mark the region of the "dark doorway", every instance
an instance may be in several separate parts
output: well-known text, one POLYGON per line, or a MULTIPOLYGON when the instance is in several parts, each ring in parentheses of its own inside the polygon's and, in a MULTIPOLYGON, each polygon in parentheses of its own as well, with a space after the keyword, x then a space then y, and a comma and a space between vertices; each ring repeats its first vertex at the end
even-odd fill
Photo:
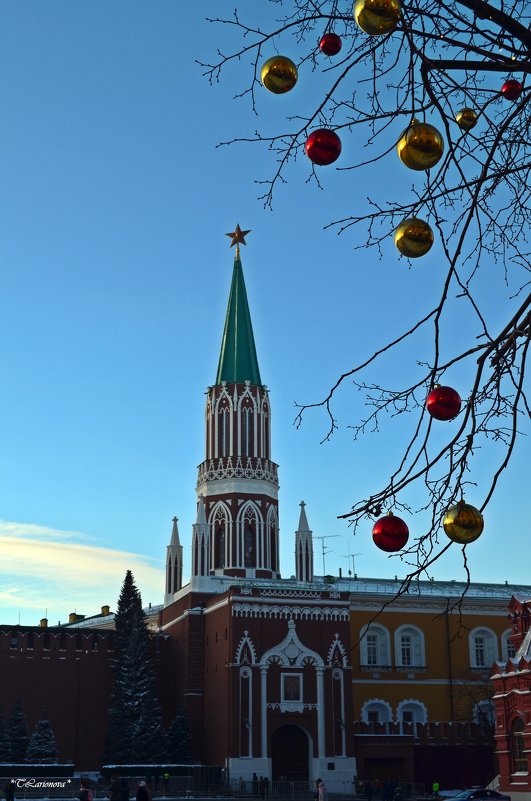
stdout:
POLYGON ((272 768, 272 779, 276 781, 283 779, 296 780, 309 780, 309 744, 307 735, 298 726, 286 725, 279 729, 273 734, 271 744, 272 768))

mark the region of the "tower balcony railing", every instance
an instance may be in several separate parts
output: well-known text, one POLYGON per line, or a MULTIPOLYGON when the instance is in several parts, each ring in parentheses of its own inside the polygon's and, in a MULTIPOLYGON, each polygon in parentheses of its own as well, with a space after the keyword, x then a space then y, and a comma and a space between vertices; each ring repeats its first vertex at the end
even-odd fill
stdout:
POLYGON ((278 466, 270 460, 252 457, 238 457, 230 456, 211 459, 199 464, 197 486, 207 481, 226 479, 251 479, 264 480, 278 486, 278 466))

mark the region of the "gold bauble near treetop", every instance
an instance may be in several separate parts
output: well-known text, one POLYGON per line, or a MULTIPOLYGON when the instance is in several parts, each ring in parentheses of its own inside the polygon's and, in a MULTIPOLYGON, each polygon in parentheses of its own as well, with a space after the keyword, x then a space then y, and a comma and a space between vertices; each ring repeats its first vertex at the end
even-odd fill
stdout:
POLYGON ((296 84, 298 77, 297 67, 292 60, 285 56, 278 55, 270 58, 263 64, 261 72, 261 80, 264 86, 271 92, 275 94, 283 94, 291 90, 296 84))
POLYGON ((366 33, 372 36, 388 34, 396 28, 400 19, 401 11, 400 3, 396 0, 356 0, 353 11, 355 20, 358 26, 366 33))
POLYGON ((413 217, 404 221, 396 228, 394 238, 395 245, 401 254, 409 258, 417 258, 425 255, 431 249, 434 239, 433 231, 427 222, 417 218, 413 217))
POLYGON ((457 543, 465 545, 474 541, 480 536, 483 531, 484 525, 484 520, 480 511, 473 506, 461 501, 457 504, 449 508, 444 519, 443 524, 445 532, 450 539, 457 543))
POLYGON ((401 160, 408 168, 419 171, 429 169, 437 164, 444 152, 444 140, 439 131, 432 125, 414 119, 401 136, 397 145, 397 151, 401 160))
POLYGON ((476 112, 472 109, 468 108, 464 108, 457 112, 455 119, 458 125, 463 131, 468 131, 472 129, 476 125, 478 120, 478 116, 476 112))

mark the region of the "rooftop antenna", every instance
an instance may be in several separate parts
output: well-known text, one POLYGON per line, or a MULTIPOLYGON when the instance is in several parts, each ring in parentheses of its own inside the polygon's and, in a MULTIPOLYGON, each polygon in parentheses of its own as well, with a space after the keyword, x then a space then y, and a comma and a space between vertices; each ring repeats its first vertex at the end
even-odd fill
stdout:
POLYGON ((340 535, 325 535, 323 536, 315 536, 314 539, 320 539, 322 542, 321 547, 322 551, 323 567, 323 578, 326 574, 325 565, 325 555, 331 552, 334 549, 327 548, 324 541, 325 539, 338 537, 340 535))
POLYGON ((357 574, 355 566, 355 558, 363 554, 359 553, 349 554, 343 557, 349 560, 349 568, 348 572, 349 576, 354 576, 355 579, 357 575, 357 574), (352 569, 350 569, 350 560, 352 560, 352 569))

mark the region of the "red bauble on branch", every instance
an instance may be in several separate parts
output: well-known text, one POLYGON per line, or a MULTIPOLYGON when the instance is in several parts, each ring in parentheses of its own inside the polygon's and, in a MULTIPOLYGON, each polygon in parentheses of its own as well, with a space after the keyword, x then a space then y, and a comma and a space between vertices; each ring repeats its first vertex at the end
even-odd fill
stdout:
POLYGON ((517 100, 520 96, 522 92, 523 88, 522 84, 518 80, 512 79, 505 81, 502 87, 501 92, 504 98, 508 100, 513 101, 517 100))
POLYGON ((460 411, 461 405, 461 399, 458 393, 452 387, 436 385, 432 391, 427 395, 426 406, 427 410, 432 417, 441 421, 448 421, 454 419, 460 411))
POLYGON ((328 165, 336 161, 341 152, 341 141, 338 135, 332 130, 323 128, 313 131, 309 136, 305 145, 305 151, 307 155, 313 163, 322 166, 328 165))
POLYGON ((395 552, 401 550, 407 542, 409 537, 409 532, 408 527, 402 519, 389 512, 385 516, 379 519, 374 525, 372 531, 373 540, 377 547, 386 552, 395 552))
POLYGON ((333 32, 327 32, 322 37, 319 43, 319 47, 322 53, 328 56, 335 56, 340 52, 342 45, 341 37, 333 32))

